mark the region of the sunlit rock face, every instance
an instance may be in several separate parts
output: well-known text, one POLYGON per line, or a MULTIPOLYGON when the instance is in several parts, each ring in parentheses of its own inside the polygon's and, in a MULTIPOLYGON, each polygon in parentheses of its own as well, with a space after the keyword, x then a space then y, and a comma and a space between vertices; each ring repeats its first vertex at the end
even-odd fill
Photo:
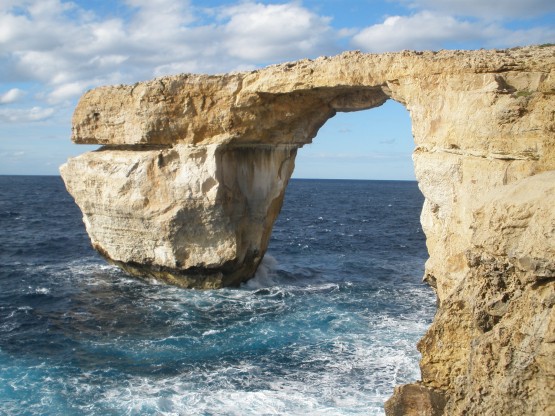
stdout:
POLYGON ((196 146, 178 144, 172 147, 135 149, 104 149, 71 159, 62 169, 66 186, 84 213, 84 221, 94 247, 109 260, 135 275, 156 278, 184 287, 216 288, 238 284, 253 275, 268 245, 272 225, 280 211, 286 184, 293 170, 296 147, 279 145, 272 147, 241 147, 212 145, 196 146))
POLYGON ((235 285, 252 277, 266 250, 273 223, 279 212, 298 148, 312 141, 321 126, 337 112, 370 109, 394 98, 409 110, 416 147, 413 154, 416 176, 425 199, 421 218, 430 257, 426 264, 425 279, 438 293, 438 312, 429 331, 420 342, 422 381, 399 389, 385 406, 389 415, 486 415, 555 414, 555 216, 555 48, 548 46, 487 51, 404 52, 375 55, 349 52, 335 57, 281 64, 257 71, 216 76, 183 74, 132 85, 97 88, 83 95, 73 117, 73 142, 104 145, 101 149, 69 160, 60 170, 67 187, 81 209, 93 246, 107 259, 135 275, 161 279, 185 287, 212 288, 235 285))

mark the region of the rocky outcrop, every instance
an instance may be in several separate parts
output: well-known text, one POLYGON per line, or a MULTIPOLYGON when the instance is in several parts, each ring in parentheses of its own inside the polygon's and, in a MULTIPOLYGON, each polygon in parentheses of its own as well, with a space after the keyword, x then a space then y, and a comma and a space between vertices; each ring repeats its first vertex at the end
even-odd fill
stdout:
POLYGON ((296 147, 283 145, 254 147, 209 145, 195 146, 177 144, 171 147, 106 147, 70 160, 61 170, 67 187, 84 213, 84 221, 94 247, 110 261, 134 275, 156 278, 183 287, 215 288, 239 284, 253 275, 267 247, 273 223, 278 215, 287 182, 293 170, 296 147))
POLYGON ((503 187, 500 191, 479 197, 470 229, 470 245, 464 254, 468 270, 449 297, 442 301, 432 327, 420 342, 422 378, 426 385, 442 388, 449 387, 452 396, 444 414, 550 415, 555 413, 555 253, 555 170, 526 178, 503 187), (442 378, 450 383, 438 384, 442 378))
POLYGON ((73 118, 73 140, 77 143, 98 143, 102 149, 69 160, 60 170, 68 189, 80 207, 94 247, 110 261, 139 276, 149 276, 187 287, 211 288, 238 284, 252 276, 263 256, 293 168, 296 149, 312 140, 323 123, 337 112, 375 108, 391 98, 401 103, 410 111, 416 147, 413 156, 417 178, 425 199, 421 217, 430 257, 426 264, 425 279, 437 292, 438 312, 431 327, 420 343, 422 381, 398 388, 386 407, 388 414, 473 415, 555 415, 555 246, 555 47, 548 46, 488 51, 405 52, 375 55, 350 52, 338 56, 272 66, 258 71, 217 76, 178 75, 129 86, 103 87, 85 93, 78 105, 73 118))

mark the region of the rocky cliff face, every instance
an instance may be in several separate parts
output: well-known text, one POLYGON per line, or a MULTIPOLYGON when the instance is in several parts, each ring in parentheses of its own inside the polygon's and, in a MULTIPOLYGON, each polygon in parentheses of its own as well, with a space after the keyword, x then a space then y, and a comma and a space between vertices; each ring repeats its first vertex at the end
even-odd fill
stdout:
POLYGON ((352 53, 279 65, 257 71, 218 76, 182 75, 167 77, 133 85, 98 88, 83 95, 73 118, 73 142, 103 144, 102 149, 69 160, 60 170, 68 188, 83 212, 85 225, 95 248, 112 262, 136 275, 155 277, 181 286, 211 288, 238 284, 253 275, 267 247, 272 225, 281 207, 284 191, 294 167, 296 149, 311 141, 325 121, 339 111, 354 111, 376 107, 393 98, 410 111, 416 147, 413 156, 417 180, 426 199, 421 217, 430 257, 426 264, 425 280, 437 291, 438 311, 431 328, 420 342, 422 381, 398 388, 385 407, 389 415, 544 415, 555 414, 555 147, 555 48, 547 46, 495 51, 406 52, 376 55, 352 53))

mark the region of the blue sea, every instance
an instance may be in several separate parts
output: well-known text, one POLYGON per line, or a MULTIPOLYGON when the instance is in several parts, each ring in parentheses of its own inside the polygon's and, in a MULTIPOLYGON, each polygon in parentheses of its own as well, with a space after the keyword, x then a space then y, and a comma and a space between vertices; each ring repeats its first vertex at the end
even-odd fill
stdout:
POLYGON ((419 355, 415 345, 431 322, 435 309, 435 295, 421 280, 427 253, 419 219, 423 198, 415 182, 376 181, 292 180, 288 186, 284 205, 273 232, 269 250, 255 278, 239 288, 208 291, 188 290, 134 279, 102 260, 90 246, 79 211, 59 177, 0 176, 0 415, 384 415, 383 404, 397 385, 419 379, 419 355))

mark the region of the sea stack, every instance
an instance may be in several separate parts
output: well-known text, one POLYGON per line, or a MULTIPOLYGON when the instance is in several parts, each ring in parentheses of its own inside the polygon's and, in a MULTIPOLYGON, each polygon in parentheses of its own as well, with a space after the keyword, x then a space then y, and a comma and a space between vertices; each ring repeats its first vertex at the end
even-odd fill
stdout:
POLYGON ((73 117, 72 140, 76 143, 103 145, 99 150, 70 159, 60 170, 67 187, 81 209, 92 244, 109 261, 138 276, 152 277, 185 287, 212 288, 237 285, 252 277, 266 250, 273 224, 279 212, 298 148, 312 141, 321 126, 338 112, 371 109, 393 98, 409 110, 415 143, 413 157, 417 180, 425 198, 421 218, 429 253, 424 279, 436 290, 439 307, 432 326, 420 342, 422 381, 397 388, 386 406, 387 415, 555 415, 555 113, 555 46, 546 45, 506 50, 455 51, 366 54, 356 52, 277 65, 256 71, 214 76, 182 74, 131 85, 104 87, 88 91, 80 100, 73 117))

